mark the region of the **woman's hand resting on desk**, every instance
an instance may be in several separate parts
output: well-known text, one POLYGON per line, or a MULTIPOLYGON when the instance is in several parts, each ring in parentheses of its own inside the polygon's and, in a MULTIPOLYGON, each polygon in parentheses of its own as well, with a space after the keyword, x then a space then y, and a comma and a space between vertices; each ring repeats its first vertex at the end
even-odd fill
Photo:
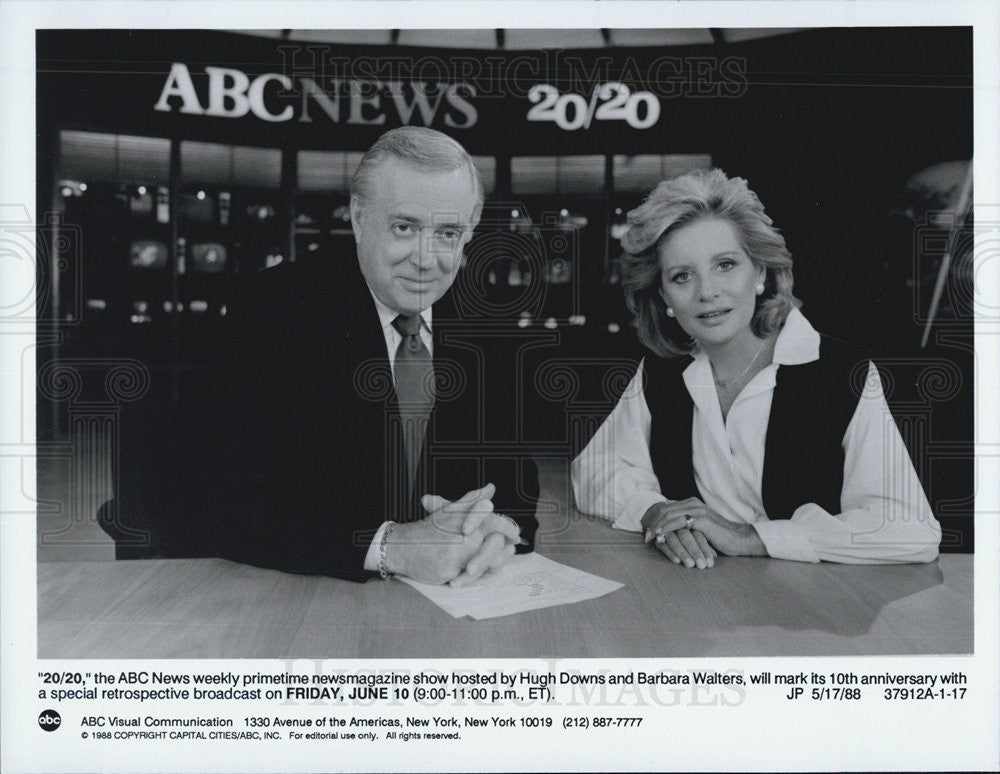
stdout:
POLYGON ((766 548, 751 524, 732 522, 718 515, 697 498, 689 498, 682 501, 659 503, 651 507, 641 519, 646 542, 656 541, 657 548, 675 563, 701 568, 713 566, 716 552, 731 556, 767 556, 766 548))
POLYGON ((709 544, 705 536, 698 531, 690 529, 684 514, 671 509, 669 503, 658 503, 648 509, 641 520, 644 531, 644 538, 647 543, 655 541, 656 547, 676 564, 683 564, 688 567, 697 567, 701 569, 714 566, 714 561, 717 554, 709 544))

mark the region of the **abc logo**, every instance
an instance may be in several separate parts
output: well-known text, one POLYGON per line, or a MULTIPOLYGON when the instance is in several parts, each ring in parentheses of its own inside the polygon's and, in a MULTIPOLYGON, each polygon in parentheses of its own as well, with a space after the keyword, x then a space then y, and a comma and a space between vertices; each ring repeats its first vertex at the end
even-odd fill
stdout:
POLYGON ((41 729, 51 732, 59 728, 61 723, 61 718, 58 712, 51 709, 46 709, 38 716, 38 723, 41 729))

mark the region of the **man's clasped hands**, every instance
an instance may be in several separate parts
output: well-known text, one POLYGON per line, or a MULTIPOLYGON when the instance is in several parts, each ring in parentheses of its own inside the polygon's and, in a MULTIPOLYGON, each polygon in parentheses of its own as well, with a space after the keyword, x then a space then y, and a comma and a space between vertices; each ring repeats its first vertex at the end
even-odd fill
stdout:
POLYGON ((448 583, 454 587, 461 587, 476 580, 488 570, 497 569, 515 553, 515 547, 520 541, 520 528, 514 520, 495 512, 492 501, 496 487, 491 483, 479 489, 470 491, 457 500, 451 501, 437 495, 424 495, 420 503, 429 514, 421 520, 395 525, 386 544, 385 565, 389 572, 430 584, 448 583))

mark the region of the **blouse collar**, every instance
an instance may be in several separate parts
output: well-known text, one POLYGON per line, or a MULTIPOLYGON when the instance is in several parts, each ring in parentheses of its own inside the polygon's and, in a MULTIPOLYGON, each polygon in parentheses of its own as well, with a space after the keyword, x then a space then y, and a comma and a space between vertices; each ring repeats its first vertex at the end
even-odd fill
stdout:
MULTIPOLYGON (((770 365, 761 370, 742 391, 738 401, 775 387, 778 367, 784 365, 798 365, 819 360, 820 336, 798 309, 793 307, 776 339, 773 358, 770 365)), ((710 429, 720 444, 727 444, 724 426, 709 358, 704 352, 693 351, 693 361, 684 370, 682 376, 688 391, 693 401, 708 419, 710 429)))
POLYGON ((789 314, 783 327, 776 338, 774 356, 772 362, 781 365, 799 365, 819 360, 820 336, 798 308, 793 308, 789 314))

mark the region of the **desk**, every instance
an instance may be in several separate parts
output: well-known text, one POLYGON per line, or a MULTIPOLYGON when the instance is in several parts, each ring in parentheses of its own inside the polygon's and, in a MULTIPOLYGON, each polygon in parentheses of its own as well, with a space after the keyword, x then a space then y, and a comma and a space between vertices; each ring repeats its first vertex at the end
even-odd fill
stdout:
POLYGON ((483 621, 454 619, 403 582, 374 580, 361 584, 323 577, 293 575, 212 559, 145 560, 110 562, 40 562, 38 566, 38 653, 40 658, 499 657, 648 657, 761 656, 971 653, 973 646, 973 556, 948 554, 929 565, 853 566, 720 557, 714 568, 702 571, 675 566, 633 534, 623 533, 575 512, 567 518, 542 521, 537 549, 549 558, 624 583, 626 587, 598 599, 483 621))

